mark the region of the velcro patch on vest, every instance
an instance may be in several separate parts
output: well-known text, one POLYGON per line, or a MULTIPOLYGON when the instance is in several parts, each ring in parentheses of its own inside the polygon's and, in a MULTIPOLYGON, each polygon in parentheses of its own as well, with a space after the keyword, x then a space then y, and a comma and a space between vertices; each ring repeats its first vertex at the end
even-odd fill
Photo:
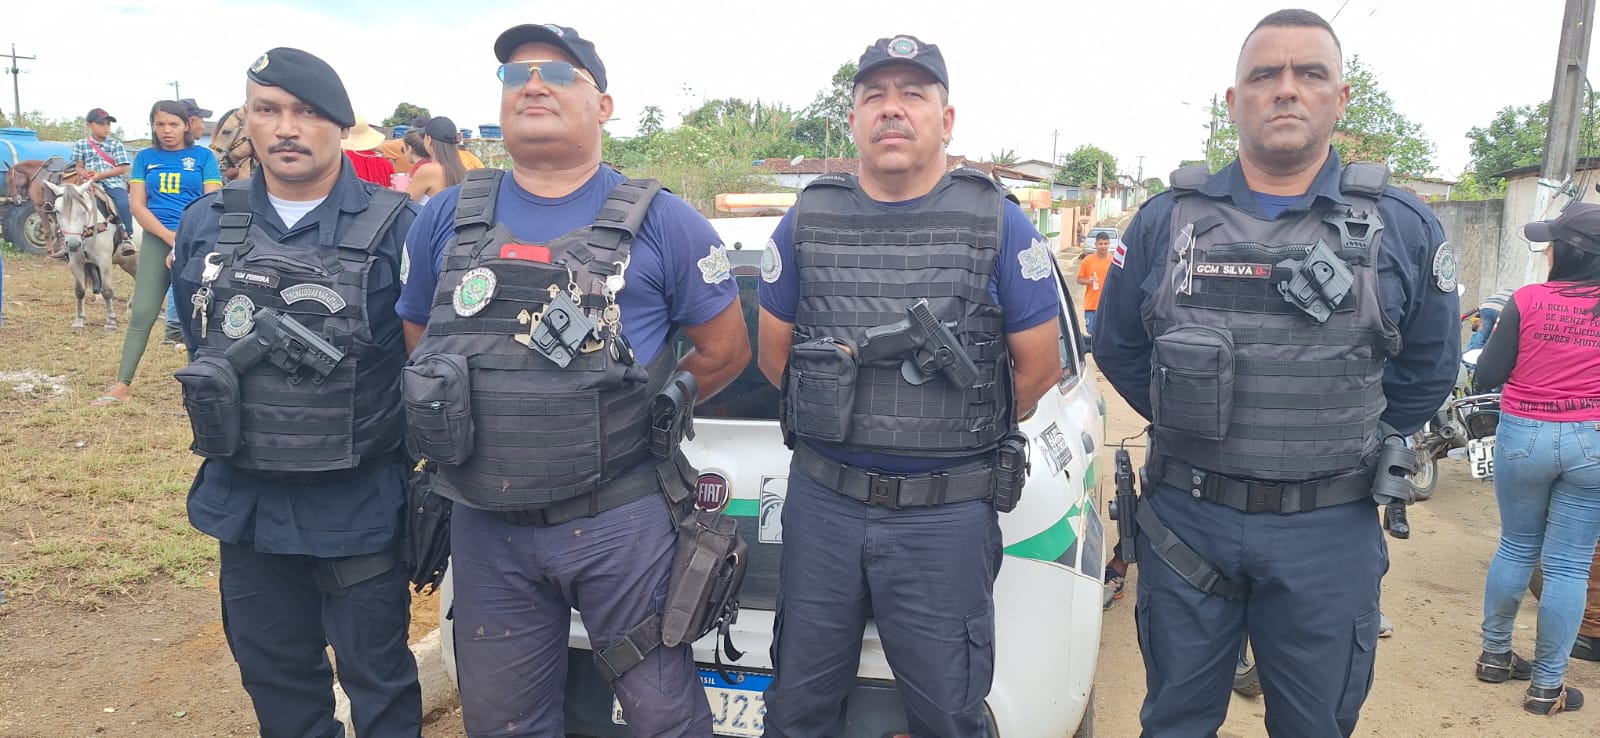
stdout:
POLYGON ((317 302, 332 312, 337 312, 347 307, 347 302, 332 289, 322 285, 305 283, 290 286, 281 291, 280 295, 287 305, 308 300, 317 302))
POLYGON ((1271 278, 1273 266, 1266 264, 1243 262, 1197 262, 1192 265, 1196 277, 1266 280, 1271 278))
POLYGON ((279 277, 275 275, 242 269, 234 269, 230 274, 230 281, 273 289, 279 285, 279 277))
POLYGON ((226 304, 222 312, 221 320, 223 333, 229 338, 240 339, 252 331, 254 323, 253 317, 257 307, 247 295, 240 294, 232 297, 226 304))

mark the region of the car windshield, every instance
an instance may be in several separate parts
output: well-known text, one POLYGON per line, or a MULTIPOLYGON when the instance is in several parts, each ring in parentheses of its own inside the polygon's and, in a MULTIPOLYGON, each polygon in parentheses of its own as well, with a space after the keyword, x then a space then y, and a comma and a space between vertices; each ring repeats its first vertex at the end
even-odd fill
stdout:
MULTIPOLYGON (((777 389, 770 384, 760 370, 757 361, 753 360, 729 386, 709 401, 697 407, 695 413, 697 418, 776 420, 779 397, 777 389)), ((751 249, 741 242, 731 241, 724 236, 733 276, 739 289, 739 298, 752 350, 757 346, 759 265, 761 248, 751 249)), ((680 359, 692 346, 680 331, 674 346, 680 359)))

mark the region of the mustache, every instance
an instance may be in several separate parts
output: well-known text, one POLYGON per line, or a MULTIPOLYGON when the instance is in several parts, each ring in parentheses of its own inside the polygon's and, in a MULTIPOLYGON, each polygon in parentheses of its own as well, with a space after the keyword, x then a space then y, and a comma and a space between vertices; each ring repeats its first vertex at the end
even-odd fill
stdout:
POLYGON ((884 122, 874 129, 871 138, 872 142, 877 142, 890 133, 898 133, 912 139, 915 139, 915 133, 907 126, 898 121, 890 120, 884 122))
POLYGON ((292 141, 283 141, 269 148, 268 153, 275 153, 290 152, 309 156, 312 153, 310 149, 292 141))

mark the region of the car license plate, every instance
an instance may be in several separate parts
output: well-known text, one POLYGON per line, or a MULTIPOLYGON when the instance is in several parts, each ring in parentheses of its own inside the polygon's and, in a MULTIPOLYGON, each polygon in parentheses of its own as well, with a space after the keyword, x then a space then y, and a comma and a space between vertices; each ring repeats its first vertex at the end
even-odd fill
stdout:
POLYGON ((1479 439, 1468 440, 1467 451, 1469 465, 1472 476, 1476 479, 1492 478, 1494 473, 1494 461, 1495 435, 1479 439))
MULTIPOLYGON (((714 735, 736 738, 759 738, 763 735, 765 710, 763 698, 764 691, 772 680, 772 676, 729 671, 729 675, 736 681, 728 682, 715 669, 700 669, 700 678, 706 692, 713 720, 714 735)), ((626 725, 620 705, 614 698, 612 718, 614 724, 626 725)))

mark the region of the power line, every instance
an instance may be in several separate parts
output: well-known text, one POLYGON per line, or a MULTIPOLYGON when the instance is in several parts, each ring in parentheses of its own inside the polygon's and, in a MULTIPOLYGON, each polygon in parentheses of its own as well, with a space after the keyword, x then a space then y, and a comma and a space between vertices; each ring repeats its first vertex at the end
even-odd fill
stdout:
POLYGON ((12 122, 18 125, 21 117, 19 85, 18 87, 19 76, 22 71, 17 65, 17 60, 36 60, 34 56, 18 56, 13 42, 10 54, 0 54, 0 57, 10 57, 11 65, 4 68, 5 72, 13 76, 14 110, 16 120, 12 122))

